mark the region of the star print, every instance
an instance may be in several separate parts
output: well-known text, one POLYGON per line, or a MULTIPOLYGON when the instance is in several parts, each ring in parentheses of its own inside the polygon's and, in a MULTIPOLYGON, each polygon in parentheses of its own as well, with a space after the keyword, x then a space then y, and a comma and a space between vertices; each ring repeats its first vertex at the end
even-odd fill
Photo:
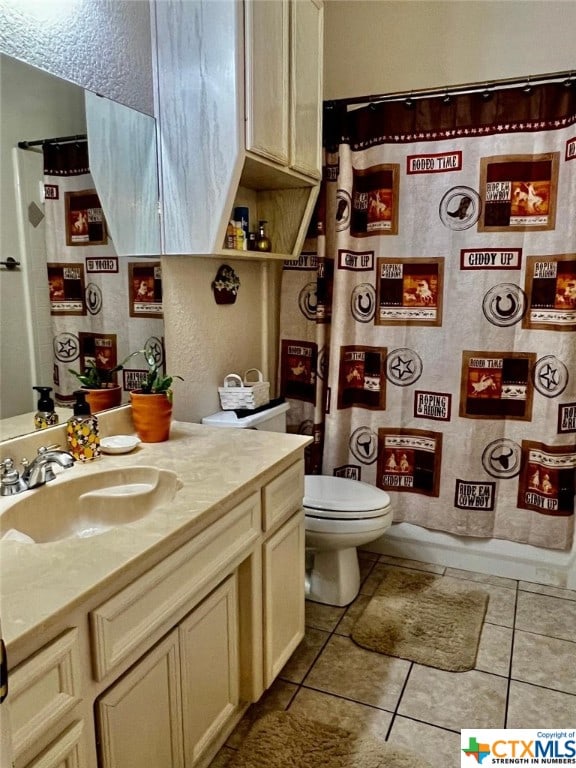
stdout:
POLYGON ((395 371, 397 376, 399 380, 414 374, 413 364, 413 360, 405 360, 399 355, 397 359, 390 367, 391 369, 395 371))
POLYGON ((75 345, 72 339, 67 339, 64 341, 58 341, 58 352, 60 357, 64 359, 72 357, 75 353, 75 345))
POLYGON ((552 368, 548 362, 543 370, 539 374, 539 378, 545 388, 550 391, 551 390, 559 385, 558 374, 557 369, 552 368))

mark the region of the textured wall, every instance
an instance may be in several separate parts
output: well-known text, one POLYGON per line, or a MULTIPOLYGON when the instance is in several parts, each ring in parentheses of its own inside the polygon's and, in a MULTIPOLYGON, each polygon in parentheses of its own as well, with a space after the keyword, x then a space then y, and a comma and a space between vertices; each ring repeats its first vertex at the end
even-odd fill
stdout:
POLYGON ((231 305, 216 305, 210 286, 222 261, 215 259, 179 256, 162 258, 163 301, 168 374, 180 374, 186 381, 175 381, 174 415, 177 419, 193 422, 200 421, 202 417, 220 410, 217 387, 222 385, 223 377, 230 372, 242 374, 247 368, 263 366, 263 320, 269 300, 263 296, 261 264, 247 261, 229 261, 241 281, 236 303, 231 305))
POLYGON ((0 0, 0 51, 90 90, 149 114, 153 114, 153 99, 150 6, 147 0, 31 0, 0 0))

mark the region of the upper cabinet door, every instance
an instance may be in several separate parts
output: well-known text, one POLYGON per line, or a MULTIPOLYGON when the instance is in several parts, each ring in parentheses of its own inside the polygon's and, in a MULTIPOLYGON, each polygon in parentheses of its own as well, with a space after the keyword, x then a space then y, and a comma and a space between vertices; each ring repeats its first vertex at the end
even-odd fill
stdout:
POLYGON ((289 0, 245 0, 246 92, 246 149, 283 165, 289 165, 289 0))
POLYGON ((293 0, 291 7, 291 155, 290 167, 309 176, 320 178, 321 172, 321 147, 322 143, 321 130, 322 79, 323 63, 323 8, 321 0, 293 0))

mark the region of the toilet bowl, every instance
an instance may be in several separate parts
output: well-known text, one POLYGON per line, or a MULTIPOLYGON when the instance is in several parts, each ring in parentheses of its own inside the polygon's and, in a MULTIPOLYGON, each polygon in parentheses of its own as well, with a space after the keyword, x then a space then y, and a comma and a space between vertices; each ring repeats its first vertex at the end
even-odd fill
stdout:
POLYGON ((306 597, 312 601, 339 606, 347 605, 355 599, 360 589, 360 576, 357 547, 365 545, 383 535, 392 522, 392 511, 388 494, 367 483, 339 477, 307 475, 305 479, 305 493, 303 504, 305 515, 305 534, 307 554, 306 597))
MULTIPOLYGON (((307 562, 306 585, 306 597, 317 602, 339 606, 347 605, 355 599, 360 589, 360 577, 357 547, 365 545, 381 536, 393 522, 389 494, 365 482, 344 478, 322 475, 305 475, 305 497, 304 495, 306 556, 307 562)), ((223 411, 203 418, 201 423, 226 428, 247 428, 282 432, 286 432, 286 413, 290 407, 286 402, 279 402, 258 410, 252 414, 239 416, 233 411, 223 411)))

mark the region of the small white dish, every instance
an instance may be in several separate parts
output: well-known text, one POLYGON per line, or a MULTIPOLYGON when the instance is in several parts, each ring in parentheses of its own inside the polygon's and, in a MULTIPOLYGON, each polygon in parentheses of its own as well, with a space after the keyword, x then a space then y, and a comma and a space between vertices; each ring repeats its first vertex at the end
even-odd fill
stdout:
POLYGON ((138 437, 131 435, 116 435, 102 438, 100 442, 101 448, 104 453, 111 454, 121 454, 128 453, 134 449, 141 441, 138 437))

